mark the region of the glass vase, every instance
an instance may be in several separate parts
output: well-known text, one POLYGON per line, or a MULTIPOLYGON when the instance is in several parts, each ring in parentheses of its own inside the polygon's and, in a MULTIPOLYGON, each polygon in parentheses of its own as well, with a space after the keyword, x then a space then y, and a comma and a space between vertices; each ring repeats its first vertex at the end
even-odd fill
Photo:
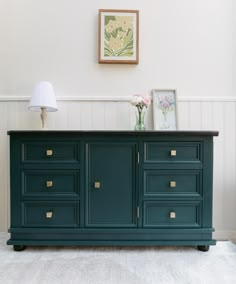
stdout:
POLYGON ((136 114, 136 121, 135 128, 133 129, 138 130, 145 130, 144 117, 145 119, 145 111, 137 111, 136 114))

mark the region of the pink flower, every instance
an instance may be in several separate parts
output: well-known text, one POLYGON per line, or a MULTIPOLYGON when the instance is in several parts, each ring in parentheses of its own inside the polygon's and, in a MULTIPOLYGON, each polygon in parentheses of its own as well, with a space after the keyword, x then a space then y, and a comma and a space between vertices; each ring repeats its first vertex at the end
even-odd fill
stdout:
POLYGON ((145 95, 144 97, 144 101, 147 106, 149 105, 151 101, 148 95, 145 95))

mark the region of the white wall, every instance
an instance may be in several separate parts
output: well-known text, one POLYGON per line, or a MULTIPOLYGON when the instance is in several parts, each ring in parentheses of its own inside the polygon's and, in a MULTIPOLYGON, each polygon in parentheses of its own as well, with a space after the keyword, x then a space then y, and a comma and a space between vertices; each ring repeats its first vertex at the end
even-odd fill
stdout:
MULTIPOLYGON (((60 112, 49 115, 49 123, 52 128, 95 129, 131 129, 133 125, 133 110, 128 101, 130 96, 135 93, 149 93, 154 88, 176 88, 180 99, 179 105, 180 129, 220 129, 220 137, 216 138, 214 193, 214 224, 219 238, 236 237, 235 135, 236 119, 235 113, 236 105, 236 20, 234 16, 236 9, 236 0, 230 0, 109 0, 89 1, 67 0, 0 0, 0 111, 1 115, 0 128, 0 231, 6 231, 9 224, 9 170, 7 129, 18 129, 36 128, 38 124, 38 114, 27 112, 26 107, 34 85, 40 80, 48 80, 53 83, 59 100, 60 112), (99 8, 136 9, 140 10, 140 64, 135 66, 125 65, 103 65, 97 63, 97 16, 99 8)), ((152 113, 150 109, 147 118, 148 129, 152 129, 152 113)))
POLYGON ((235 96, 236 59, 235 55, 236 43, 235 33, 236 29, 234 17, 235 0, 117 0, 82 1, 72 0, 0 0, 0 33, 1 37, 0 52, 0 94, 15 94, 19 95, 30 94, 35 83, 40 80, 45 79, 53 82, 58 94, 92 95, 118 95, 125 96, 139 92, 148 92, 153 88, 177 88, 181 96, 235 96), (98 65, 97 60, 97 16, 99 8, 140 9, 140 62, 139 66, 119 65, 98 65))

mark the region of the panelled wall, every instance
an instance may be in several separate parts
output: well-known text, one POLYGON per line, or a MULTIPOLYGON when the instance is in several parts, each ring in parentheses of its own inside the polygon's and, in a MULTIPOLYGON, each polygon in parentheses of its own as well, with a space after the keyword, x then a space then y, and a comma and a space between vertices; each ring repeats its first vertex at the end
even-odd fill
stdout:
MULTIPOLYGON (((236 155, 235 151, 236 129, 236 99, 232 98, 216 98, 212 97, 206 98, 189 98, 179 97, 178 102, 178 121, 179 129, 184 130, 219 130, 220 135, 214 139, 215 144, 214 153, 214 202, 213 221, 216 232, 214 236, 218 239, 236 239, 236 180, 235 176, 236 168, 236 155)), ((47 122, 48 129, 62 129, 95 130, 128 130, 133 129, 135 120, 135 109, 130 103, 131 98, 121 97, 87 97, 62 97, 58 98, 59 111, 55 113, 48 113, 47 122)), ((10 222, 9 209, 10 196, 9 191, 9 139, 7 135, 7 130, 26 129, 38 129, 40 125, 39 113, 31 112, 27 110, 29 97, 16 97, 2 96, 0 99, 0 112, 1 116, 0 129, 0 231, 7 231, 10 222)), ((146 123, 147 129, 153 129, 152 114, 152 104, 146 112, 146 123)))

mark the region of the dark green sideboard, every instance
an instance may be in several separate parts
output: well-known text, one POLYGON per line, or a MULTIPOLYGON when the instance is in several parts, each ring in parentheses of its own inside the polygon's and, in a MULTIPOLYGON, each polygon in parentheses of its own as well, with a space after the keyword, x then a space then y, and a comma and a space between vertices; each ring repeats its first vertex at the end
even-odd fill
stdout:
POLYGON ((212 238, 212 196, 213 162, 213 137, 218 135, 218 131, 77 131, 8 131, 10 138, 11 224, 9 230, 11 237, 6 244, 14 245, 14 250, 22 250, 27 245, 183 245, 196 246, 201 250, 207 250, 216 243, 212 238))

